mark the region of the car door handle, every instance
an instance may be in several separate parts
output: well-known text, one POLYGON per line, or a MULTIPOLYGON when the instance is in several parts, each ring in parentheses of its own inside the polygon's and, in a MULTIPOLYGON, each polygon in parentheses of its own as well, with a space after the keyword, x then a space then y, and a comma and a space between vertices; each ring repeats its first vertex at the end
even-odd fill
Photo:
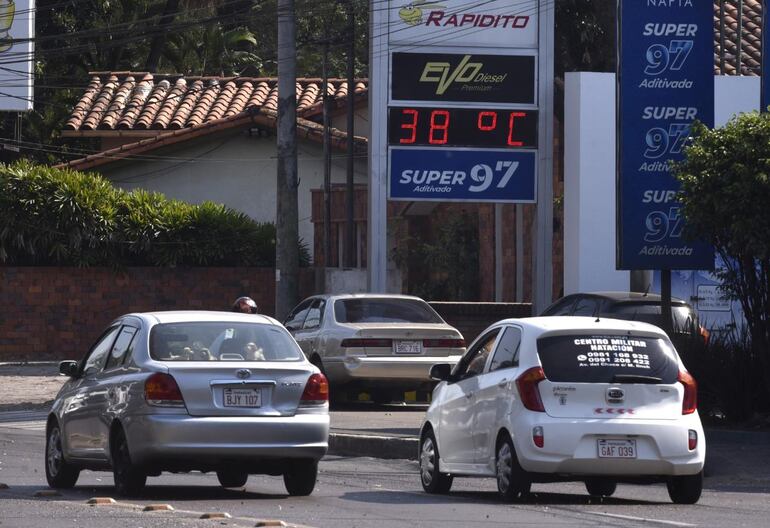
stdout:
POLYGON ((498 383, 498 387, 503 388, 508 384, 508 380, 507 379, 503 379, 499 382, 498 383))
POLYGON ((465 397, 469 399, 472 398, 472 397, 474 393, 472 392, 467 392, 469 393, 465 393, 465 397))

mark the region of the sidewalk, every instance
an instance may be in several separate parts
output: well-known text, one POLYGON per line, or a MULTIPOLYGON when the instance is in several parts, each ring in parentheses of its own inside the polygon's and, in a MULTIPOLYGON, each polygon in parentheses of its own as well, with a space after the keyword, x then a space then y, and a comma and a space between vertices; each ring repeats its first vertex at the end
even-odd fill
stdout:
MULTIPOLYGON (((413 459, 417 457, 419 431, 427 406, 419 404, 378 406, 370 403, 353 403, 334 406, 331 412, 330 452, 334 454, 407 459, 413 459)), ((761 432, 714 429, 706 429, 707 448, 706 476, 728 487, 755 486, 770 490, 770 432, 761 432)), ((58 366, 49 364, 23 365, 0 364, 0 411, 46 410, 66 378, 58 375, 58 366)))

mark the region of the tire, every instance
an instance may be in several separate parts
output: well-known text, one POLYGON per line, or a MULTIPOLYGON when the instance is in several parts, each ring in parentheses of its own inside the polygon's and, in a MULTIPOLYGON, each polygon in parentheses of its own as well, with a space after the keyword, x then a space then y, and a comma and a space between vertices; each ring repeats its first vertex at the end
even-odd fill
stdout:
POLYGON ((58 489, 68 489, 74 487, 79 477, 80 469, 65 461, 61 438, 61 429, 57 422, 53 421, 48 424, 46 435, 46 462, 45 466, 46 472, 46 478, 50 487, 58 489))
POLYGON ((290 469, 285 472, 283 476, 285 487, 290 496, 308 496, 313 492, 317 479, 318 465, 318 461, 296 461, 291 464, 290 469))
POLYGON ((610 497, 616 492, 617 484, 615 481, 603 478, 592 478, 585 481, 585 486, 588 494, 594 497, 610 497))
POLYGON ((216 472, 217 477, 222 487, 227 488, 236 488, 243 487, 246 483, 248 479, 248 473, 241 471, 230 469, 222 470, 216 472))
POLYGON ((114 435, 111 449, 114 483, 116 494, 123 496, 135 496, 141 493, 146 483, 147 475, 138 467, 131 462, 127 440, 122 427, 114 435))
POLYGON ((423 488, 427 493, 434 494, 446 494, 450 491, 453 481, 453 476, 439 471, 439 467, 440 457, 435 436, 432 430, 428 430, 421 438, 420 447, 419 451, 420 455, 419 461, 421 482, 423 488))
POLYGON ((677 504, 693 504, 697 503, 702 493, 703 481, 703 471, 694 475, 676 476, 669 479, 667 483, 668 492, 672 501, 677 504))
POLYGON ((523 498, 530 492, 531 486, 531 478, 527 472, 520 466, 511 438, 507 434, 498 442, 496 456, 496 476, 498 491, 502 498, 509 502, 523 498))

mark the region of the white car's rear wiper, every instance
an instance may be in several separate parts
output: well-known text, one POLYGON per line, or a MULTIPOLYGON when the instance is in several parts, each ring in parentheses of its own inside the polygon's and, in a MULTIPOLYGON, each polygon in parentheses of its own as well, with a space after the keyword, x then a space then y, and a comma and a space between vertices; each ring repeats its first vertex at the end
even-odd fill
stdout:
POLYGON ((615 374, 610 382, 615 383, 630 383, 653 384, 657 384, 663 382, 662 378, 658 377, 641 375, 627 374, 615 374))

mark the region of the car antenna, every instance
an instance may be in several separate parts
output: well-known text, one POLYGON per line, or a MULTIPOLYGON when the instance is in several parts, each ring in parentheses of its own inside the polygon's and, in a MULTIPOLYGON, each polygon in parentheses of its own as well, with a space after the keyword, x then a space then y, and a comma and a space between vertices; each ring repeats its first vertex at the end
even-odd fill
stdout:
POLYGON ((649 282, 646 286, 645 290, 643 294, 643 297, 646 297, 648 294, 649 290, 651 286, 651 285, 649 282))

